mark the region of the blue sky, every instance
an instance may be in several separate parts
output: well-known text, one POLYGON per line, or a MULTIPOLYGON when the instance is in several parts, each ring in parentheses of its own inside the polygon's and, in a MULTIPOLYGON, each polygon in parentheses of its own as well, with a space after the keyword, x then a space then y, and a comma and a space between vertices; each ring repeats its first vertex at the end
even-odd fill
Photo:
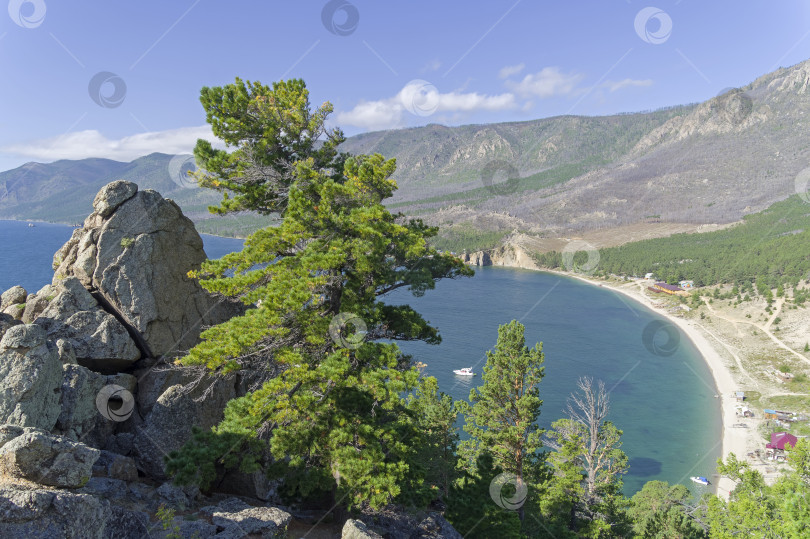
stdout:
POLYGON ((676 0, 510 1, 505 2, 325 0, 274 2, 258 0, 189 0, 122 2, 100 1, 0 0, 9 9, 0 11, 0 171, 28 162, 95 156, 127 161, 154 151, 181 153, 190 151, 197 137, 209 137, 198 95, 200 87, 231 83, 235 77, 266 82, 298 76, 307 82, 314 105, 330 100, 336 108, 331 120, 349 134, 379 129, 440 123, 448 125, 527 120, 564 114, 598 115, 650 109, 708 99, 728 88, 747 84, 760 75, 810 58, 810 1, 761 2, 676 0))

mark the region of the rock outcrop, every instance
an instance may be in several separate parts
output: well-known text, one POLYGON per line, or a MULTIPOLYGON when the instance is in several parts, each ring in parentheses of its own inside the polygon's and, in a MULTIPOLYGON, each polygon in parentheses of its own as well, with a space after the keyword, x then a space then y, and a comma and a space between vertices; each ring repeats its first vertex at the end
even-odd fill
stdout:
POLYGON ((22 485, 0 486, 0 537, 12 539, 40 539, 63 538, 100 539, 105 538, 105 530, 112 516, 109 502, 91 495, 78 493, 67 490, 42 488, 34 488, 22 485))
POLYGON ((527 269, 538 269, 537 264, 529 253, 519 245, 508 243, 492 249, 461 254, 461 259, 467 264, 475 266, 498 266, 513 267, 527 269))
POLYGON ((430 513, 426 516, 418 518, 404 512, 387 509, 375 511, 364 507, 358 521, 347 521, 342 531, 342 539, 355 538, 362 539, 380 537, 399 537, 411 539, 463 539, 462 535, 455 530, 449 522, 439 513, 430 513))
POLYGON ((368 528, 361 520, 348 519, 342 528, 341 539, 382 539, 382 536, 368 529, 368 528))
MULTIPOLYGON (((201 238, 173 202, 152 191, 138 191, 137 185, 121 180, 105 186, 94 201, 94 212, 54 257, 56 272, 51 284, 30 295, 21 286, 7 290, 0 299, 0 349, 0 517, 0 537, 79 537, 121 539, 148 537, 285 537, 293 516, 283 507, 275 507, 278 484, 259 472, 249 474, 232 469, 218 479, 217 492, 208 498, 197 487, 178 487, 166 479, 164 456, 188 442, 194 425, 206 430, 221 421, 226 404, 276 373, 269 371, 212 375, 195 369, 172 368, 166 359, 198 343, 200 325, 216 324, 244 311, 242 305, 219 301, 186 275, 205 259, 201 238)), ((351 537, 415 537, 457 537, 443 532, 450 526, 437 515, 419 519, 395 512, 366 514, 343 529, 351 537)))
POLYGON ((208 429, 222 421, 224 408, 228 401, 236 397, 236 377, 233 375, 208 377, 192 389, 180 384, 174 385, 165 390, 157 399, 144 419, 144 425, 137 428, 135 434, 133 452, 138 468, 148 475, 155 478, 166 478, 163 456, 182 447, 190 439, 192 426, 208 429), (209 395, 204 399, 199 399, 207 390, 209 395))
MULTIPOLYGON (((66 364, 62 367, 63 377, 60 403, 61 411, 56 423, 54 431, 71 439, 80 440, 95 447, 104 447, 109 437, 113 434, 117 423, 99 412, 99 400, 102 389, 106 386, 116 386, 124 388, 130 394, 135 393, 136 378, 130 374, 107 375, 99 374, 79 365, 66 364)), ((122 413, 120 419, 126 419, 122 413)), ((104 406, 109 405, 105 401, 104 406)))
POLYGON ((0 341, 0 423, 50 430, 54 425, 60 413, 59 401, 62 382, 62 365, 56 352, 47 346, 47 336, 45 331, 37 325, 18 325, 8 328, 0 341))
POLYGON ((0 312, 10 306, 15 305, 24 304, 28 295, 25 289, 20 286, 14 286, 0 295, 0 312))
POLYGON ((69 343, 77 362, 81 365, 100 371, 110 373, 125 369, 141 358, 141 353, 125 327, 111 314, 105 311, 75 276, 57 280, 51 290, 55 295, 34 321, 38 325, 46 329, 49 339, 56 341, 61 339, 69 343))
POLYGON ((85 485, 90 479, 93 465, 99 456, 100 451, 84 444, 59 436, 53 436, 39 429, 26 429, 24 433, 5 443, 0 450, 0 473, 8 477, 23 479, 43 485, 59 487, 78 488, 85 485))
POLYGON ((156 357, 175 355, 197 344, 201 325, 217 324, 242 311, 241 304, 225 301, 204 291, 196 281, 188 276, 188 272, 199 268, 205 257, 202 240, 190 219, 184 216, 176 204, 152 190, 139 191, 134 183, 119 180, 104 187, 94 199, 94 211, 54 257, 55 276, 54 283, 65 277, 75 276, 84 287, 93 292, 106 309, 115 313, 137 334, 142 353, 156 357))

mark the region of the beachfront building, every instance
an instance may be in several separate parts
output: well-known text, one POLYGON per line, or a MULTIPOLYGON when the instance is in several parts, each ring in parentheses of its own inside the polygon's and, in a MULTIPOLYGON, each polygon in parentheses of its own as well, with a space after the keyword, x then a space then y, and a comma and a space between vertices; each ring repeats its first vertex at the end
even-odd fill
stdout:
POLYGON ((657 291, 665 293, 672 295, 684 296, 688 296, 688 293, 683 290, 678 286, 668 284, 664 282, 656 282, 654 287, 657 291))
POLYGON ((653 279, 654 274, 651 272, 647 272, 649 273, 646 273, 644 278, 647 280, 649 280, 653 279))
POLYGON ((772 460, 782 461, 788 459, 784 452, 788 447, 792 449, 797 442, 796 436, 786 432, 777 432, 771 434, 771 442, 766 445, 766 456, 772 460))
POLYGON ((796 420, 796 414, 792 412, 788 411, 781 411, 769 409, 764 409, 763 411, 765 419, 770 419, 787 422, 791 422, 796 420))
POLYGON ((739 391, 735 392, 735 399, 739 402, 741 402, 745 400, 745 393, 742 391, 739 391))

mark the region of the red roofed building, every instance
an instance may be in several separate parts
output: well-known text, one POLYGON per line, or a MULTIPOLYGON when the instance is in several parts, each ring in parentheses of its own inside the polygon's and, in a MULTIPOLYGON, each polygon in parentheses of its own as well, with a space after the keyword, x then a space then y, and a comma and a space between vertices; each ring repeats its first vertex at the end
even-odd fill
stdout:
POLYGON ((797 442, 796 436, 786 432, 771 433, 771 443, 767 444, 765 448, 772 449, 784 450, 788 444, 792 449, 797 442))

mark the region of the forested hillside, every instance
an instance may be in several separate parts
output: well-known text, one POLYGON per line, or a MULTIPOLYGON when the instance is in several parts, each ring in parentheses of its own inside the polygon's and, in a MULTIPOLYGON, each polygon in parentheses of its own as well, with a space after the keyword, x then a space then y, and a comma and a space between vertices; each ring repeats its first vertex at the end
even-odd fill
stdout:
MULTIPOLYGON (((801 280, 810 278, 810 205, 801 197, 796 195, 765 210, 745 217, 742 223, 724 230, 692 234, 678 234, 665 238, 652 239, 599 250, 599 272, 640 277, 651 271, 659 279, 672 283, 685 279, 694 280, 696 286, 726 283, 751 283, 759 279, 774 289, 780 284, 795 285, 801 280)), ((544 266, 554 268, 563 267, 561 252, 538 254, 538 261, 544 266)))

